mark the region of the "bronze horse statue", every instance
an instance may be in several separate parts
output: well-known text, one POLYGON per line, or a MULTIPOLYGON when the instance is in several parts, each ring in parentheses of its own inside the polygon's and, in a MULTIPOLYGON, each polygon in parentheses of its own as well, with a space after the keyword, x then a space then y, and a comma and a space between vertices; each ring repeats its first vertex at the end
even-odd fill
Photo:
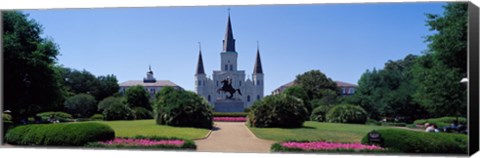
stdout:
POLYGON ((241 89, 235 89, 231 84, 231 78, 230 81, 226 79, 225 79, 220 82, 224 85, 221 88, 217 89, 217 93, 220 93, 220 91, 226 92, 230 93, 230 96, 227 96, 227 99, 232 99, 234 93, 237 92, 240 94, 238 95, 242 95, 241 91, 239 90, 241 89))

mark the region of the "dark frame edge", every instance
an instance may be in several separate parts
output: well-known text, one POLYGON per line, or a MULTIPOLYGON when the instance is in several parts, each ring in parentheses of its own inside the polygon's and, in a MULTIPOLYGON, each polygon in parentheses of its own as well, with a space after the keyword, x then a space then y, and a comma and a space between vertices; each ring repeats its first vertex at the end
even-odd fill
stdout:
POLYGON ((468 116, 469 138, 469 150, 468 152, 470 156, 477 152, 478 152, 480 139, 479 138, 479 101, 479 38, 479 9, 476 5, 469 1, 468 10, 468 66, 468 102, 468 116))

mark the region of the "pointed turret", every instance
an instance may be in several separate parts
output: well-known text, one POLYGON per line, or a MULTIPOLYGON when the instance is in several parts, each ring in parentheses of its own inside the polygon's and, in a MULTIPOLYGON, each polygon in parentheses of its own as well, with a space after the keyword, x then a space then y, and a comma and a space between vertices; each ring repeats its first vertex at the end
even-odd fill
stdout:
POLYGON ((199 56, 196 70, 196 74, 205 74, 203 63, 202 54, 201 55, 201 50, 199 50, 199 56))
POLYGON ((230 15, 229 13, 228 19, 226 31, 224 40, 223 41, 223 52, 236 52, 235 47, 235 39, 233 37, 233 33, 231 24, 230 15))
POLYGON ((257 52, 256 59, 254 67, 253 74, 263 74, 263 71, 261 62, 259 48, 257 43, 257 52))

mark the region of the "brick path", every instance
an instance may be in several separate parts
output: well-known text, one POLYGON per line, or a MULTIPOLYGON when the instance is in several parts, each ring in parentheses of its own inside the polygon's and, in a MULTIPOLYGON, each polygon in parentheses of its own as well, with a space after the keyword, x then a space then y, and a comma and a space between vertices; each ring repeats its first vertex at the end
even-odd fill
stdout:
POLYGON ((216 129, 213 130, 209 137, 205 139, 195 141, 197 147, 197 151, 220 152, 247 152, 262 153, 266 153, 270 152, 270 146, 275 142, 273 141, 265 140, 257 138, 246 126, 244 122, 215 122, 216 129))

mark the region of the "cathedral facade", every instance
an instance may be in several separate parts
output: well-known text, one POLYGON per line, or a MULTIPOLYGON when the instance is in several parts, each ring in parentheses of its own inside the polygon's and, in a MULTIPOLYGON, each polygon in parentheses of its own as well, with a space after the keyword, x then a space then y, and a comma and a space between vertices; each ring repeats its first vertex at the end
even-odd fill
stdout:
POLYGON ((228 17, 226 32, 223 42, 223 49, 220 55, 221 58, 220 69, 213 71, 212 77, 207 77, 204 69, 201 49, 199 53, 195 76, 195 89, 196 93, 202 96, 212 105, 213 105, 216 111, 222 111, 227 112, 240 111, 251 106, 254 102, 264 97, 264 78, 258 45, 257 46, 257 50, 254 68, 251 77, 246 78, 246 74, 245 70, 238 70, 238 64, 237 59, 239 54, 235 48, 235 40, 233 36, 230 14, 228 17), (241 104, 241 110, 238 108, 241 104), (238 106, 236 108, 232 106, 238 106))

